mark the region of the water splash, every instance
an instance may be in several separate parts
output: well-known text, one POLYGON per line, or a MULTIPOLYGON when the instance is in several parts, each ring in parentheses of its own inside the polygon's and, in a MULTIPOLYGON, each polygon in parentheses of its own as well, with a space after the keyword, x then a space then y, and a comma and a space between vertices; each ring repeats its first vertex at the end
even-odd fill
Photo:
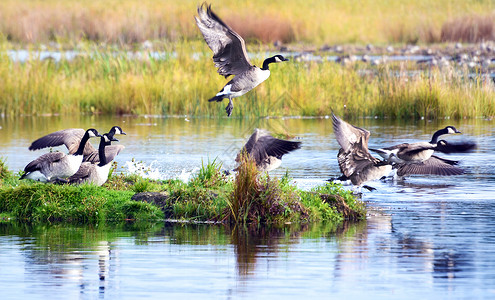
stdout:
POLYGON ((131 174, 135 174, 140 176, 144 178, 147 178, 157 180, 161 180, 165 179, 163 174, 159 171, 158 167, 154 167, 153 165, 156 161, 151 162, 149 165, 141 161, 138 162, 133 160, 131 161, 126 161, 125 163, 127 167, 127 172, 131 174))
POLYGON ((190 181, 191 177, 199 171, 199 167, 194 167, 192 171, 188 172, 186 170, 182 169, 181 173, 178 177, 181 181, 186 182, 186 183, 190 181))
POLYGON ((137 161, 132 160, 125 162, 127 169, 127 173, 131 174, 135 174, 141 177, 155 180, 178 179, 186 183, 191 180, 192 176, 199 171, 199 167, 194 167, 191 171, 187 171, 183 169, 179 172, 178 170, 174 172, 175 171, 162 172, 158 167, 153 166, 158 161, 152 161, 151 163, 147 164, 141 161, 137 162, 137 161))

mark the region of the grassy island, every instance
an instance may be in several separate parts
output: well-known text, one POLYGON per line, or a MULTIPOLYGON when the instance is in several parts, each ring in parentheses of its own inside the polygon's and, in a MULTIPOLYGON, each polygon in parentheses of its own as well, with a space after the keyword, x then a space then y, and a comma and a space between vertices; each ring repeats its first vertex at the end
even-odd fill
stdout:
POLYGON ((221 169, 221 165, 214 161, 202 166, 199 172, 187 183, 177 180, 149 180, 136 175, 113 174, 104 186, 83 185, 77 186, 46 184, 30 181, 19 181, 19 176, 6 169, 3 162, 0 167, 1 182, 0 189, 0 216, 4 219, 12 218, 19 221, 36 222, 63 222, 82 223, 119 222, 127 220, 156 221, 168 219, 207 222, 235 223, 282 224, 290 222, 305 222, 327 221, 338 223, 344 220, 357 220, 365 218, 365 205, 339 185, 329 184, 310 191, 303 191, 294 186, 287 175, 279 179, 259 174, 254 163, 248 160, 240 166, 234 179, 225 175, 221 169))

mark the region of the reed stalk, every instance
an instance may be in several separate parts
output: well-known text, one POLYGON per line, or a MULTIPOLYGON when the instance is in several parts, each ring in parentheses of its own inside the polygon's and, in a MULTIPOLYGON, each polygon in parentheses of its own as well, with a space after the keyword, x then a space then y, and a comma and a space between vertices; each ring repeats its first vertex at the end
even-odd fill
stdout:
MULTIPOLYGON (((117 51, 112 47, 96 47, 92 44, 78 48, 78 56, 71 60, 64 59, 60 61, 31 59, 25 62, 16 62, 8 58, 5 53, 0 56, 0 114, 7 116, 69 114, 87 113, 96 114, 187 115, 220 117, 225 115, 226 102, 210 104, 207 100, 220 90, 227 80, 217 74, 211 59, 211 54, 202 42, 180 42, 167 46, 159 59, 147 51, 134 51, 130 56, 127 52, 117 51)), ((292 62, 274 65, 271 69, 271 77, 252 91, 234 100, 235 106, 232 117, 252 117, 296 115, 303 116, 325 116, 332 112, 354 116, 375 116, 401 119, 422 118, 465 118, 490 117, 495 115, 495 94, 493 82, 481 72, 473 76, 460 67, 436 68, 417 72, 412 75, 408 73, 415 66, 400 66, 394 65, 371 68, 360 63, 347 67, 331 62, 292 62), (362 74, 363 69, 369 73, 362 74)), ((261 59, 254 58, 252 63, 261 64, 261 59)), ((32 57, 38 52, 30 51, 32 57)), ((260 51, 258 57, 266 56, 260 51)))

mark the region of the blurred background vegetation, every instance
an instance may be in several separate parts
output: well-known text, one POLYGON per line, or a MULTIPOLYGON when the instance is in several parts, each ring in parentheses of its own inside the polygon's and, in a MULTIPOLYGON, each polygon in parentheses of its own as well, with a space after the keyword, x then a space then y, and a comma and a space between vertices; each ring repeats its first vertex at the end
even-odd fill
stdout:
MULTIPOLYGON (((240 1, 212 0, 213 10, 244 37, 248 40, 266 43, 280 42, 285 43, 305 43, 313 45, 358 43, 432 43, 458 41, 465 42, 475 42, 494 39, 494 15, 495 2, 487 0, 427 0, 405 1, 381 0, 284 0, 264 1, 260 0, 240 1)), ((200 2, 189 0, 175 1, 153 0, 107 0, 91 1, 69 0, 1 0, 0 5, 0 31, 6 40, 16 43, 76 42, 82 40, 123 44, 139 43, 148 40, 178 41, 201 38, 193 17, 200 2)))

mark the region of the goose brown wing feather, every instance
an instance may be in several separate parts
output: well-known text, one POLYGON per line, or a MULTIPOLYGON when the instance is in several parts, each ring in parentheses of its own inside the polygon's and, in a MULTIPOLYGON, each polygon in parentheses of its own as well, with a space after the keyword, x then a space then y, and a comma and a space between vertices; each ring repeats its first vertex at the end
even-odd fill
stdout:
POLYGON ((51 152, 49 153, 45 153, 29 163, 24 169, 25 172, 32 172, 40 169, 42 165, 48 165, 48 164, 56 162, 60 160, 67 155, 61 152, 51 152))
POLYGON ((204 3, 197 10, 199 16, 195 17, 197 25, 201 32, 207 44, 214 53, 213 58, 218 73, 226 77, 240 74, 251 68, 251 64, 249 60, 243 38, 222 21, 211 9, 211 4, 210 6, 204 3))
MULTIPOLYGON (((464 173, 464 170, 444 161, 444 159, 435 156, 431 156, 427 161, 422 162, 403 164, 399 164, 399 167, 397 169, 397 175, 402 176, 414 174, 433 175, 441 175, 445 176, 454 175, 460 175, 464 173)), ((453 160, 449 162, 454 162, 453 160)))
POLYGON ((390 172, 391 166, 386 162, 381 161, 370 154, 368 147, 368 141, 370 136, 370 132, 364 129, 352 125, 340 119, 332 113, 332 121, 335 135, 339 144, 341 147, 337 156, 339 166, 342 173, 355 185, 361 185, 367 181, 378 179, 390 172))
POLYGON ((105 147, 105 153, 107 160, 107 162, 113 161, 114 159, 125 147, 124 145, 111 145, 105 147))
POLYGON ((253 151, 253 147, 255 146, 258 141, 258 140, 260 137, 269 135, 269 133, 267 131, 259 129, 255 129, 253 133, 248 140, 245 145, 244 148, 247 153, 251 153, 253 151))
POLYGON ((380 160, 372 156, 368 151, 361 149, 359 147, 346 151, 341 148, 337 156, 339 166, 341 171, 344 175, 349 177, 354 174, 358 172, 371 166, 379 164, 380 160))
POLYGON ((90 176, 92 172, 96 165, 92 163, 88 162, 83 162, 76 173, 68 178, 69 183, 74 184, 81 183, 90 176))
MULTIPOLYGON (((69 154, 74 154, 77 150, 81 141, 81 140, 85 133, 85 129, 74 128, 66 129, 54 132, 44 136, 32 142, 33 143, 29 146, 29 150, 37 150, 49 147, 55 147, 64 145, 68 148, 69 154)), ((91 143, 87 142, 84 149, 84 155, 88 155, 92 152, 97 151, 92 145, 91 143)))
POLYGON ((460 164, 459 163, 459 161, 446 159, 435 155, 430 156, 435 159, 439 160, 447 164, 454 165, 460 164))
MULTIPOLYGON (((268 131, 261 129, 255 129, 254 133, 250 137, 241 151, 245 151, 252 156, 255 160, 258 165, 272 156, 280 159, 283 155, 300 148, 301 143, 274 138, 268 131)), ((238 155, 235 161, 240 162, 239 155, 238 155)))
POLYGON ((339 144, 345 151, 349 150, 355 144, 361 141, 362 148, 368 150, 368 142, 370 135, 369 131, 352 125, 342 120, 336 116, 332 112, 332 121, 333 125, 334 133, 339 144))
POLYGON ((300 148, 300 142, 296 142, 279 139, 275 138, 271 136, 262 136, 258 141, 253 149, 253 151, 265 152, 268 156, 273 156, 280 159, 283 155, 300 148))
MULTIPOLYGON (((105 147, 105 154, 108 162, 112 161, 125 147, 124 145, 110 145, 105 147)), ((83 162, 98 163, 99 163, 99 154, 97 150, 93 152, 86 156, 84 156, 83 162)))

